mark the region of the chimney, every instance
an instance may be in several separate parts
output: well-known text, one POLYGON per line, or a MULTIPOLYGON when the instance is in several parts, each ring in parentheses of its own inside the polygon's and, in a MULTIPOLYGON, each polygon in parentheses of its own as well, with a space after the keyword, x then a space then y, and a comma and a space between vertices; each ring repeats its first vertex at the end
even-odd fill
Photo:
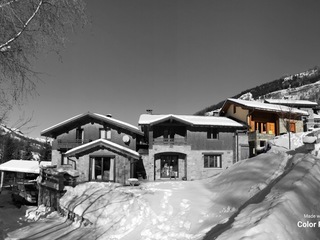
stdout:
POLYGON ((112 114, 106 114, 107 117, 112 118, 112 114))
POLYGON ((152 109, 148 109, 146 110, 148 114, 152 115, 153 110, 152 109))

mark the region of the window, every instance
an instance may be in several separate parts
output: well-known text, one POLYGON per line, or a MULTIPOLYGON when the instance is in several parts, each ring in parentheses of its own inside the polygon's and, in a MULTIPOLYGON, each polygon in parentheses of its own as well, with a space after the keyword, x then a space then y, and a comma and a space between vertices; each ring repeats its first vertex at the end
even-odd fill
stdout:
POLYGON ((291 129, 289 129, 290 131, 291 132, 295 133, 296 131, 296 126, 294 122, 290 122, 289 128, 291 129))
POLYGON ((233 105, 233 113, 236 113, 236 107, 237 106, 233 105))
POLYGON ((222 156, 220 155, 204 155, 204 168, 222 168, 222 156))
POLYGON ((100 130, 99 128, 99 132, 100 138, 105 139, 111 139, 111 130, 110 128, 106 128, 105 130, 105 128, 101 128, 100 130))
POLYGON ((164 139, 168 139, 169 135, 169 131, 170 130, 166 129, 165 128, 164 133, 163 135, 164 139))
POLYGON ((63 155, 65 154, 61 154, 61 165, 65 165, 69 164, 68 158, 63 155))
POLYGON ((95 181, 115 181, 115 163, 114 158, 106 157, 95 157, 90 159, 90 173, 89 179, 95 181))
POLYGON ((269 131, 268 127, 270 127, 270 124, 266 122, 255 122, 255 130, 259 132, 260 133, 268 133, 268 129, 269 131))
POLYGON ((262 140, 260 142, 260 147, 265 147, 266 145, 266 141, 262 140))
POLYGON ((83 129, 79 128, 77 128, 76 131, 76 139, 79 140, 83 140, 83 137, 84 133, 83 129))
POLYGON ((210 128, 209 130, 208 128, 207 135, 207 139, 218 139, 219 137, 218 131, 216 129, 210 128))

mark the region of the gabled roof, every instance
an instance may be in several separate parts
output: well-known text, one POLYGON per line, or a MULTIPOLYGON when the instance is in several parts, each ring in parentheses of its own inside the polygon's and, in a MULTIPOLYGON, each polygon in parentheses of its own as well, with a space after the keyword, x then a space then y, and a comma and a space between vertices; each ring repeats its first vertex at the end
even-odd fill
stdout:
POLYGON ((306 100, 302 100, 288 99, 266 99, 264 100, 266 103, 275 104, 291 105, 300 106, 316 106, 319 104, 316 102, 306 100))
POLYGON ((125 122, 100 114, 88 112, 86 113, 80 114, 66 120, 48 128, 42 131, 41 132, 41 136, 52 137, 54 137, 69 131, 83 125, 90 123, 98 123, 102 125, 107 124, 111 125, 117 128, 140 135, 144 135, 143 134, 137 127, 125 122))
POLYGON ((140 117, 139 121, 139 125, 153 125, 170 120, 174 120, 183 123, 187 125, 196 126, 212 126, 233 127, 238 127, 240 128, 244 126, 242 124, 235 121, 226 117, 201 116, 189 115, 176 115, 172 114, 160 115, 146 114, 142 114, 140 117))
POLYGON ((0 171, 20 172, 23 173, 32 173, 39 174, 39 166, 46 166, 51 165, 51 162, 49 161, 43 161, 39 163, 38 161, 22 160, 11 160, 9 161, 4 163, 0 165, 0 171))
POLYGON ((139 159, 140 158, 140 154, 139 153, 135 151, 105 139, 98 139, 93 141, 71 149, 65 153, 65 156, 80 156, 88 154, 101 149, 106 149, 112 152, 114 152, 120 155, 133 158, 135 159, 139 159))
POLYGON ((282 113, 280 112, 287 113, 291 113, 299 115, 305 115, 305 116, 309 115, 308 112, 304 111, 294 108, 286 106, 281 105, 271 104, 255 101, 250 101, 246 100, 236 99, 228 98, 230 99, 227 99, 222 107, 221 113, 222 113, 226 112, 228 108, 232 103, 240 106, 244 108, 255 110, 260 110, 269 112, 273 112, 282 113))

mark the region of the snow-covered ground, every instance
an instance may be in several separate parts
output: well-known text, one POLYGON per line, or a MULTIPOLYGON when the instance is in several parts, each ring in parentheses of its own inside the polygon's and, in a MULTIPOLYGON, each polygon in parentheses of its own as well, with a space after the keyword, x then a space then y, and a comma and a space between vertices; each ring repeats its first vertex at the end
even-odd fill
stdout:
POLYGON ((216 177, 200 181, 186 181, 144 182, 138 187, 124 187, 117 184, 103 183, 85 183, 69 189, 60 202, 65 216, 61 216, 57 212, 47 213, 38 220, 40 215, 47 211, 43 208, 28 210, 27 218, 38 221, 10 233, 8 239, 121 239, 125 240, 182 239, 289 239, 319 239, 320 233, 320 194, 318 190, 320 186, 320 163, 316 157, 307 153, 302 144, 305 133, 291 136, 292 143, 289 151, 287 135, 280 136, 270 143, 272 147, 269 152, 250 159, 239 162, 216 177))

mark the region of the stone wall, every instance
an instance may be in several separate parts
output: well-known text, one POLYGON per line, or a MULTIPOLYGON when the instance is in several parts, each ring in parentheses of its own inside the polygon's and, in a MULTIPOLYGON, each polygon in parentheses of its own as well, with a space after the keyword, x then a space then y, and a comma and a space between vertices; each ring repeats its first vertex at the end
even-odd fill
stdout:
MULTIPOLYGON (((73 157, 69 157, 69 159, 65 158, 64 163, 70 165, 72 165, 74 169, 78 170, 80 174, 78 178, 77 177, 77 182, 85 182, 89 181, 90 173, 89 174, 90 168, 90 156, 88 155, 84 155, 84 156, 77 158, 73 157)), ((126 184, 127 179, 130 178, 130 161, 125 157, 119 155, 115 155, 115 180, 117 183, 126 184)), ((61 154, 56 150, 52 150, 52 165, 57 165, 58 167, 61 166, 61 154)))
MULTIPOLYGON (((115 182, 123 184, 126 184, 127 179, 130 178, 130 161, 126 158, 122 156, 118 155, 115 155, 115 182)), ((85 182, 89 181, 90 172, 90 159, 89 155, 85 155, 81 157, 80 156, 77 160, 75 157, 69 158, 76 161, 76 168, 80 173, 80 177, 76 180, 79 182, 85 182)), ((73 162, 69 161, 69 165, 73 162)))
POLYGON ((115 158, 116 175, 116 179, 115 179, 117 183, 126 184, 128 184, 126 180, 130 178, 130 161, 126 158, 122 156, 117 155, 115 158))
POLYGON ((55 165, 60 166, 61 164, 61 155, 59 151, 57 150, 52 150, 52 165, 55 165))
POLYGON ((239 156, 236 159, 235 157, 235 162, 246 159, 249 157, 249 150, 248 137, 247 133, 238 133, 237 141, 239 141, 236 144, 236 150, 234 150, 238 152, 235 154, 239 156))
POLYGON ((215 175, 221 172, 225 169, 229 167, 233 164, 234 154, 232 150, 191 150, 190 145, 178 146, 158 145, 154 145, 152 149, 149 150, 149 155, 142 156, 143 163, 146 171, 147 179, 151 181, 157 180, 161 179, 160 174, 160 159, 155 159, 155 155, 168 154, 175 155, 179 155, 179 170, 178 179, 182 180, 185 176, 187 180, 204 179, 215 175), (222 154, 222 168, 204 168, 204 153, 217 154, 222 154))
MULTIPOLYGON (((289 120, 287 119, 283 119, 279 118, 279 133, 282 134, 287 133, 287 131, 285 125, 288 120, 289 122, 289 120)), ((296 130, 297 133, 302 132, 304 131, 303 126, 303 121, 299 120, 290 120, 290 121, 291 122, 295 122, 295 126, 296 130)))
POLYGON ((220 173, 225 169, 226 169, 232 165, 233 165, 233 151, 227 150, 229 151, 225 151, 221 150, 223 151, 193 151, 188 155, 187 162, 187 180, 205 179, 206 178, 211 177, 220 173), (222 168, 204 168, 204 153, 214 153, 221 154, 222 156, 222 168))

